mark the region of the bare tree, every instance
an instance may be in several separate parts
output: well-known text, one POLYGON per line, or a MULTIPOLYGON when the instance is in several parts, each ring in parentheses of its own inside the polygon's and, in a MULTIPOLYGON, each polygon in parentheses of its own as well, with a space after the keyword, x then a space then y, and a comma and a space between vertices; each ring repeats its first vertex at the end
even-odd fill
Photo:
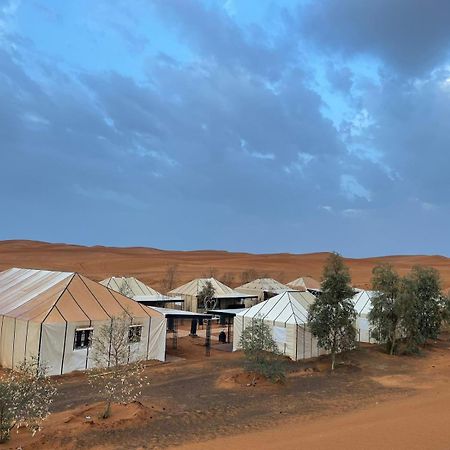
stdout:
POLYGON ((250 270, 243 271, 241 274, 241 283, 244 284, 254 280, 258 278, 258 276, 257 272, 253 269, 248 269, 250 270))
POLYGON ((178 272, 178 264, 174 264, 169 266, 168 265, 165 276, 163 280, 163 289, 167 292, 175 288, 178 272))
POLYGON ((234 282, 235 278, 235 273, 231 272, 226 272, 221 278, 221 280, 224 284, 228 286, 232 286, 234 282))
POLYGON ((41 422, 50 415, 49 408, 56 393, 56 389, 50 378, 46 377, 47 369, 44 364, 40 364, 37 358, 31 357, 19 365, 16 371, 7 371, 0 379, 0 443, 5 442, 9 439, 11 431, 14 427, 24 426, 30 429, 34 435, 41 427, 41 422))
POLYGON ((213 267, 210 267, 202 273, 202 277, 205 278, 217 278, 217 268, 213 267))
POLYGON ((119 317, 112 318, 109 324, 102 325, 99 329, 95 330, 92 341, 92 360, 95 368, 89 372, 89 382, 105 401, 105 407, 101 417, 105 419, 111 415, 111 408, 113 403, 126 403, 136 400, 141 394, 141 389, 146 383, 146 378, 143 373, 145 368, 138 351, 142 335, 142 325, 133 324, 130 314, 125 313, 119 317))

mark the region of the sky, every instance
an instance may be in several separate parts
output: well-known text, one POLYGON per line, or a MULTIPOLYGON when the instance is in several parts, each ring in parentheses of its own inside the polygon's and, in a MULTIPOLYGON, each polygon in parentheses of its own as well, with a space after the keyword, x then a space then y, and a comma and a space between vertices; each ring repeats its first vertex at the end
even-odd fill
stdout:
POLYGON ((88 245, 145 246, 176 250, 219 249, 260 253, 337 251, 350 257, 396 254, 450 254, 450 26, 449 0, 282 0, 74 0, 0 0, 0 202, 0 239, 30 239, 88 245))

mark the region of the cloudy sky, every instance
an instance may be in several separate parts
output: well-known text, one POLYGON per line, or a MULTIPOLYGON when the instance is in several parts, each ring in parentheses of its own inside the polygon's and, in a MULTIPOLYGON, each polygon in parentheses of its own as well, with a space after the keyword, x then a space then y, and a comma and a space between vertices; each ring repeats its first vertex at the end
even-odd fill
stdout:
POLYGON ((446 0, 285 0, 76 0, 0 0, 0 98, 1 206, 0 239, 22 238, 93 245, 139 245, 170 249, 221 249, 257 252, 308 252, 336 250, 348 256, 418 253, 450 255, 450 2, 446 0))

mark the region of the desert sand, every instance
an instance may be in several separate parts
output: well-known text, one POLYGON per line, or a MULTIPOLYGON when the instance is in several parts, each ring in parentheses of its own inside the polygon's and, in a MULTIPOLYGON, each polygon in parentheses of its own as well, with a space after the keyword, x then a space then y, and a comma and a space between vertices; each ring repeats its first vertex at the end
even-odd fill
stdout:
MULTIPOLYGON (((320 280, 323 265, 329 253, 299 254, 262 254, 234 253, 223 251, 168 251, 149 248, 117 248, 96 246, 90 247, 62 244, 53 244, 31 241, 0 241, 0 271, 12 267, 21 267, 70 271, 77 271, 97 281, 110 276, 134 276, 163 292, 168 288, 164 281, 167 277, 167 269, 176 265, 173 288, 197 277, 213 276, 233 287, 250 280, 245 278, 268 276, 285 283, 301 276, 309 275, 320 280)), ((353 284, 357 287, 366 288, 370 287, 371 271, 376 264, 387 262, 393 264, 403 275, 415 264, 431 266, 439 270, 442 278, 444 288, 450 287, 450 259, 442 256, 388 256, 359 259, 345 258, 352 275, 353 284)))
MULTIPOLYGON (((151 381, 138 403, 115 407, 113 416, 105 422, 97 418, 101 407, 98 396, 89 387, 82 372, 58 378, 59 395, 52 407, 53 413, 45 423, 42 431, 32 438, 24 429, 13 435, 11 441, 0 448, 66 449, 88 448, 99 449, 176 448, 180 450, 209 449, 330 449, 450 449, 450 336, 446 333, 439 341, 429 343, 419 356, 388 356, 381 347, 364 345, 358 350, 345 355, 334 374, 330 372, 328 358, 290 363, 286 385, 276 387, 259 379, 256 385, 249 388, 239 353, 226 352, 214 346, 210 358, 205 357, 202 339, 180 338, 178 349, 171 349, 172 341, 168 339, 169 362, 165 363, 149 363, 148 374, 151 381)), ((319 278, 327 254, 291 255, 287 254, 261 255, 215 251, 176 252, 142 248, 121 248, 87 247, 26 241, 0 241, 0 270, 15 266, 80 272, 96 280, 113 275, 132 275, 164 291, 167 268, 177 264, 176 285, 196 277, 213 275, 220 279, 227 278, 232 286, 240 284, 242 275, 251 270, 287 282, 301 275, 309 275, 319 278)), ((431 265, 440 271, 444 287, 450 287, 450 260, 441 256, 391 256, 363 259, 347 259, 355 286, 369 287, 372 267, 379 262, 390 262, 404 274, 415 264, 431 265)))
POLYGON ((151 383, 143 389, 140 402, 115 406, 111 417, 106 420, 98 419, 102 406, 97 395, 89 386, 83 372, 57 377, 59 395, 52 406, 53 414, 44 422, 42 431, 33 437, 25 430, 13 434, 10 442, 0 448, 41 450, 52 448, 67 450, 86 448, 101 450, 170 448, 179 450, 226 449, 259 449, 268 450, 309 448, 314 449, 407 449, 442 450, 450 448, 450 336, 445 334, 438 342, 430 343, 418 357, 389 356, 379 347, 368 344, 343 356, 334 373, 330 371, 328 357, 289 364, 285 385, 274 385, 258 379, 255 386, 249 386, 239 353, 224 352, 213 347, 210 359, 205 357, 201 339, 180 338, 178 350, 168 350, 172 357, 169 363, 150 363, 147 372, 151 383))

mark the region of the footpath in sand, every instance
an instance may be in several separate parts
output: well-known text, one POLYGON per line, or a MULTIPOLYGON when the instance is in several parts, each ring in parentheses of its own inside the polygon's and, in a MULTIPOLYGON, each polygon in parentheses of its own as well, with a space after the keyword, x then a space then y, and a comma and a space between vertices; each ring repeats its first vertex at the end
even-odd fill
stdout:
POLYGON ((427 450, 450 449, 450 356, 440 355, 418 381, 414 376, 388 377, 381 377, 378 382, 394 387, 414 387, 418 392, 411 397, 372 403, 368 408, 344 413, 338 416, 327 416, 313 419, 303 417, 290 420, 285 424, 259 431, 215 439, 206 442, 189 444, 177 447, 176 450, 225 450, 243 448, 247 450, 257 449, 284 450, 307 448, 316 450, 343 449, 392 449, 427 450))

